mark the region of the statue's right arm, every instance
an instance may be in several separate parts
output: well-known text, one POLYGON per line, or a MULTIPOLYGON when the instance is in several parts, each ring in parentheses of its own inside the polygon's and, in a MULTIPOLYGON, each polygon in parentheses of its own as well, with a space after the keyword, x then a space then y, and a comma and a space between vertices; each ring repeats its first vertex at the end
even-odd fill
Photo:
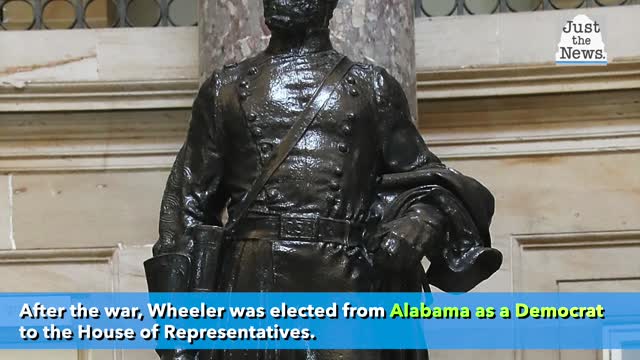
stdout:
POLYGON ((170 253, 190 253, 193 242, 189 234, 190 229, 200 224, 221 225, 221 210, 224 206, 225 200, 219 190, 223 174, 223 158, 224 140, 223 127, 218 115, 217 93, 219 92, 219 77, 214 73, 201 87, 194 102, 187 137, 178 154, 167 181, 161 205, 159 227, 159 238, 153 249, 154 256, 170 253))

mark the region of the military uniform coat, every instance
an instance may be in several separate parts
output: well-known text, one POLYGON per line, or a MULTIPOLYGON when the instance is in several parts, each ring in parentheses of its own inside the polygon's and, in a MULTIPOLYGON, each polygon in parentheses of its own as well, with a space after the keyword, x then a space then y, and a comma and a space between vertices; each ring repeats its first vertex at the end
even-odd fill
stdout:
MULTIPOLYGON (((236 214, 236 206, 247 192, 277 146, 322 81, 341 57, 335 50, 327 50, 307 54, 272 56, 263 53, 254 58, 229 66, 215 73, 203 84, 195 101, 189 132, 168 180, 162 204, 160 223, 160 238, 154 249, 154 255, 172 252, 190 253, 193 244, 187 229, 199 224, 222 225, 224 209, 232 219, 236 214)), ((412 121, 407 100, 398 82, 383 69, 372 65, 355 63, 297 145, 271 178, 250 209, 249 216, 292 214, 307 217, 317 216, 363 223, 369 218, 373 204, 379 199, 377 185, 383 175, 433 169, 448 171, 438 158, 430 152, 412 121)), ((219 287, 220 291, 260 292, 269 291, 287 292, 294 291, 331 292, 384 291, 385 275, 381 275, 365 246, 348 246, 332 243, 255 238, 234 240, 225 251, 219 287)), ((217 354, 217 359, 253 359, 330 360, 427 359, 426 351, 394 352, 372 351, 311 351, 225 351, 217 354)), ((392 281, 397 285, 393 290, 420 291, 420 279, 408 274, 392 281)), ((489 228, 486 220, 478 227, 489 228)), ((463 175, 452 173, 446 176, 459 177, 463 175)), ((493 213, 493 203, 487 205, 493 213)))

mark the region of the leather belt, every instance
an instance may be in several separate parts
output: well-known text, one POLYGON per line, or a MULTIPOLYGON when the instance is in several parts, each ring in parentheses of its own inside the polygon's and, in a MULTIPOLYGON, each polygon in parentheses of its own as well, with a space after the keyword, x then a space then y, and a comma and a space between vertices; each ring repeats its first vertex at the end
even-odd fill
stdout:
POLYGON ((342 244, 349 246, 358 246, 363 244, 363 226, 347 220, 343 220, 319 217, 308 217, 284 215, 268 215, 262 216, 248 215, 236 225, 231 234, 232 238, 237 239, 276 240, 306 241, 309 242, 326 242, 342 244))

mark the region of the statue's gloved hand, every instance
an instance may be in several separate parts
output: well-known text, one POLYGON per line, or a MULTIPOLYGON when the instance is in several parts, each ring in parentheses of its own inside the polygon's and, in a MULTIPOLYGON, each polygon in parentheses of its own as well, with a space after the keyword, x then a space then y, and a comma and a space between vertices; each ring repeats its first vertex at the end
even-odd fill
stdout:
POLYGON ((446 237, 446 218, 439 209, 426 204, 415 204, 401 217, 383 224, 374 236, 374 240, 380 245, 374 254, 374 261, 383 268, 395 271, 415 268, 425 255, 443 243, 446 237))

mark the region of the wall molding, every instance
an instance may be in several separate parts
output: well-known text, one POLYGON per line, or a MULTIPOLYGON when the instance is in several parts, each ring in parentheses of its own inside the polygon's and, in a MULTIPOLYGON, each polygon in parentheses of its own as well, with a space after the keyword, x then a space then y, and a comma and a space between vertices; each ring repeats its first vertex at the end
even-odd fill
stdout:
POLYGON ((528 234, 514 234, 511 236, 513 244, 518 251, 527 250, 545 250, 557 248, 575 248, 613 246, 640 245, 640 230, 629 230, 619 231, 580 232, 556 233, 528 234))
MULTIPOLYGON (((197 30, 192 28, 148 28, 32 32, 9 32, 1 34, 3 41, 16 46, 13 56, 0 61, 0 172, 66 171, 140 169, 164 169, 170 167, 184 137, 187 115, 198 87, 197 53, 197 30), (143 110, 154 113, 139 120, 130 114, 143 110), (166 113, 184 112, 168 121, 166 113)), ((606 42, 614 61, 607 67, 569 67, 540 63, 548 60, 537 45, 508 43, 510 30, 531 25, 527 20, 536 13, 440 18, 416 21, 416 34, 420 128, 432 150, 444 160, 566 155, 612 152, 640 151, 640 59, 618 50, 632 48, 606 42), (480 29, 502 29, 499 38, 505 43, 482 45, 488 39, 480 29), (473 68, 456 65, 456 61, 470 62, 464 51, 480 52, 473 62, 485 67, 473 68), (506 50, 521 54, 522 58, 509 61, 506 50), (477 30, 460 33, 461 26, 477 30)), ((536 23, 542 33, 535 41, 555 46, 559 33, 550 17, 564 18, 572 12, 545 13, 544 23, 536 23)), ((640 11, 640 7, 619 7, 593 11, 598 16, 630 16, 640 11)), ((625 22, 613 21, 608 24, 610 32, 623 33, 625 22)))
POLYGON ((31 250, 4 250, 0 251, 0 264, 27 263, 100 263, 107 264, 111 263, 114 257, 117 253, 117 248, 78 248, 76 249, 53 249, 31 250))
POLYGON ((630 60, 613 63, 607 66, 590 67, 580 66, 558 66, 554 64, 507 66, 479 68, 445 69, 417 72, 418 100, 437 99, 468 98, 561 93, 599 91, 629 89, 640 89, 640 60, 630 60))
POLYGON ((105 154, 93 156, 85 154, 75 154, 71 156, 58 157, 54 154, 31 158, 0 159, 0 173, 16 173, 25 172, 29 173, 42 172, 96 171, 140 170, 167 170, 171 168, 177 154, 177 150, 172 149, 170 150, 144 154, 128 155, 105 154))
POLYGON ((513 279, 512 280, 512 291, 531 291, 531 289, 523 289, 522 260, 524 253, 528 251, 540 251, 560 249, 577 249, 640 246, 640 230, 615 230, 611 231, 583 232, 554 233, 534 234, 511 234, 511 266, 513 279))
MULTIPOLYGON (((118 247, 106 247, 104 248, 74 248, 52 249, 24 250, 0 250, 0 267, 5 266, 25 265, 27 266, 36 264, 41 265, 50 265, 69 264, 86 265, 91 266, 95 264, 106 265, 112 276, 110 292, 119 292, 119 284, 120 272, 119 265, 120 261, 119 256, 120 251, 118 247)), ((103 355, 96 356, 93 350, 84 350, 78 349, 75 356, 79 360, 87 360, 97 358, 103 358, 103 355)), ((120 360, 124 358, 122 350, 115 350, 110 353, 104 353, 108 358, 120 360)))
MULTIPOLYGON (((437 71, 419 74, 420 114, 419 127, 432 151, 444 160, 563 155, 640 151, 640 62, 628 62, 605 67, 568 67, 546 66, 437 71)), ((18 172, 147 169, 169 169, 184 139, 189 112, 198 84, 196 79, 177 80, 125 81, 27 84, 24 88, 0 87, 0 173, 18 172)))
POLYGON ((169 109, 104 111, 72 112, 10 113, 0 114, 0 121, 3 130, 0 134, 0 172, 11 173, 19 172, 103 170, 146 169, 169 169, 183 141, 188 124, 189 108, 171 108, 169 109))
POLYGON ((568 156, 572 155, 632 152, 640 151, 640 133, 636 131, 632 131, 625 133, 614 132, 589 135, 573 134, 564 135, 534 136, 529 136, 525 133, 511 137, 496 137, 492 139, 483 138, 469 139, 464 141, 448 140, 434 140, 428 134, 424 136, 425 140, 430 146, 431 150, 443 160, 465 160, 487 158, 504 158, 542 156, 568 156))
MULTIPOLYGON (((527 271, 523 265, 523 257, 526 252, 557 250, 567 250, 602 249, 620 247, 626 248, 631 247, 640 247, 640 229, 620 231, 619 230, 605 231, 581 232, 526 234, 511 234, 511 243, 512 291, 543 291, 535 288, 526 287, 523 271, 527 271)), ((555 278, 548 279, 557 283, 570 282, 628 280, 636 280, 638 276, 631 271, 629 276, 620 276, 612 277, 605 274, 601 276, 586 276, 567 276, 561 273, 555 274, 555 278)), ((514 360, 535 359, 562 359, 561 351, 531 352, 517 349, 514 353, 514 360)), ((611 355, 604 350, 603 354, 606 360, 611 355)), ((556 257, 557 261, 568 261, 561 257, 556 257)), ((553 266, 548 263, 544 266, 553 266)))
POLYGON ((198 88, 198 33, 196 27, 170 27, 166 28, 135 28, 32 31, 13 31, 0 33, 0 41, 7 47, 12 49, 11 56, 0 58, 0 173, 23 172, 141 169, 169 168, 184 137, 189 111, 198 88))
POLYGON ((190 107, 197 92, 198 86, 198 79, 177 79, 171 80, 88 82, 41 82, 35 83, 16 81, 0 81, 0 112, 35 112, 105 110, 149 109, 185 108, 190 107))
POLYGON ((550 65, 472 69, 442 70, 418 73, 419 125, 433 151, 445 159, 466 159, 494 157, 569 155, 587 153, 640 151, 640 61, 626 61, 603 67, 566 67, 550 65))

